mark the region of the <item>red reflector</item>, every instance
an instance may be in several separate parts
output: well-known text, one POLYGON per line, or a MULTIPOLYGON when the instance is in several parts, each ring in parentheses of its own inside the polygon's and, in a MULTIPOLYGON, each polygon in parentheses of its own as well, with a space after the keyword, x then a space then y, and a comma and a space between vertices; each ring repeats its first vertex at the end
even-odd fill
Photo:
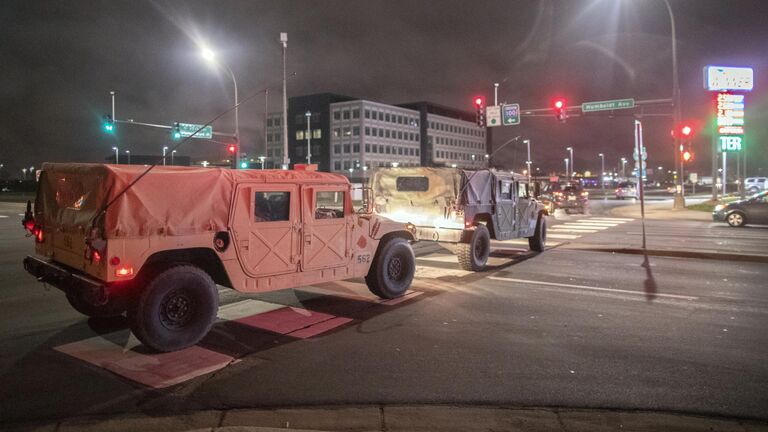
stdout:
POLYGON ((92 254, 93 260, 94 261, 98 263, 101 259, 101 257, 100 253, 96 250, 94 250, 92 254))
POLYGON ((118 268, 117 268, 115 272, 115 275, 119 277, 123 277, 133 275, 133 268, 128 266, 123 266, 118 268))
POLYGON ((110 265, 116 266, 120 264, 120 258, 116 256, 114 256, 109 260, 110 265))
POLYGON ((38 243, 42 243, 43 241, 43 231, 41 227, 35 227, 34 229, 34 233, 36 240, 38 243))

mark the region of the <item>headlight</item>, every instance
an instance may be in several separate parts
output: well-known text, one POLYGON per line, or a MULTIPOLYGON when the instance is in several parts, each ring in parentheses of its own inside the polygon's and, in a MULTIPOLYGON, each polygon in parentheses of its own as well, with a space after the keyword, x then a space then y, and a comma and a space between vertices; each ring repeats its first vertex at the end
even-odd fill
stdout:
POLYGON ((724 209, 725 207, 725 205, 719 204, 720 205, 716 205, 714 209, 716 213, 724 209))

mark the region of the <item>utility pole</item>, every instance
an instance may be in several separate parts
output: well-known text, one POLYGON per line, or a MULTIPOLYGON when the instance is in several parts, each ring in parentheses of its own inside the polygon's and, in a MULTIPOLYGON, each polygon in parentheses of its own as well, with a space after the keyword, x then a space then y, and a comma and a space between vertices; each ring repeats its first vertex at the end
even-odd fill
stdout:
POLYGON ((524 142, 526 143, 527 147, 527 158, 526 162, 528 174, 528 179, 529 185, 531 182, 531 176, 532 178, 531 170, 531 166, 532 162, 531 157, 530 143, 530 139, 525 139, 524 142))
POLYGON ((599 156, 601 159, 601 171, 599 179, 600 177, 601 189, 604 197, 605 199, 605 184, 604 179, 605 173, 604 162, 605 158, 603 153, 600 153, 599 156))
MULTIPOLYGON (((269 89, 265 89, 265 112, 264 117, 265 115, 264 122, 264 151, 263 155, 266 156, 267 152, 267 136, 268 126, 267 126, 269 110, 268 105, 268 95, 269 89)), ((262 163, 262 169, 264 169, 263 164, 263 160, 262 163)))
POLYGON ((307 165, 311 164, 311 132, 310 125, 311 115, 312 115, 310 110, 307 110, 305 114, 307 123, 306 135, 307 143, 307 165))
POLYGON ((288 119, 287 110, 286 67, 286 60, 287 42, 288 40, 287 33, 283 32, 280 35, 280 40, 282 44, 283 52, 283 116, 282 120, 283 130, 283 169, 288 169, 290 162, 288 155, 288 129, 287 125, 288 119))

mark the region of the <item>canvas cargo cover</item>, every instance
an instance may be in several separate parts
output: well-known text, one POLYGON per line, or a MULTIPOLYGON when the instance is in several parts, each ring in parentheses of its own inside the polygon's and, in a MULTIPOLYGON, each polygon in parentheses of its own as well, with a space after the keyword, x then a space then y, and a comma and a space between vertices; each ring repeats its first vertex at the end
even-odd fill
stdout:
MULTIPOLYGON (((227 229, 233 189, 238 181, 267 182, 348 183, 344 176, 308 171, 258 170, 235 170, 216 168, 178 167, 157 166, 108 207, 103 223, 105 238, 157 235, 186 235, 227 229)), ((146 170, 146 166, 64 163, 44 163, 42 170, 35 210, 36 218, 48 226, 54 226, 63 231, 77 231, 88 228, 101 209, 146 170)))

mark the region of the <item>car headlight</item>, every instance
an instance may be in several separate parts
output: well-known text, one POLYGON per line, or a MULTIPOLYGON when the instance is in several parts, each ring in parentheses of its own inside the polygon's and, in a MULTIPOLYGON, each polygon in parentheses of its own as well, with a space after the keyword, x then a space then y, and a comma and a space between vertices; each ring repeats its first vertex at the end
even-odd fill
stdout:
POLYGON ((725 207, 725 205, 719 204, 720 205, 716 205, 714 209, 716 213, 724 209, 725 207))

